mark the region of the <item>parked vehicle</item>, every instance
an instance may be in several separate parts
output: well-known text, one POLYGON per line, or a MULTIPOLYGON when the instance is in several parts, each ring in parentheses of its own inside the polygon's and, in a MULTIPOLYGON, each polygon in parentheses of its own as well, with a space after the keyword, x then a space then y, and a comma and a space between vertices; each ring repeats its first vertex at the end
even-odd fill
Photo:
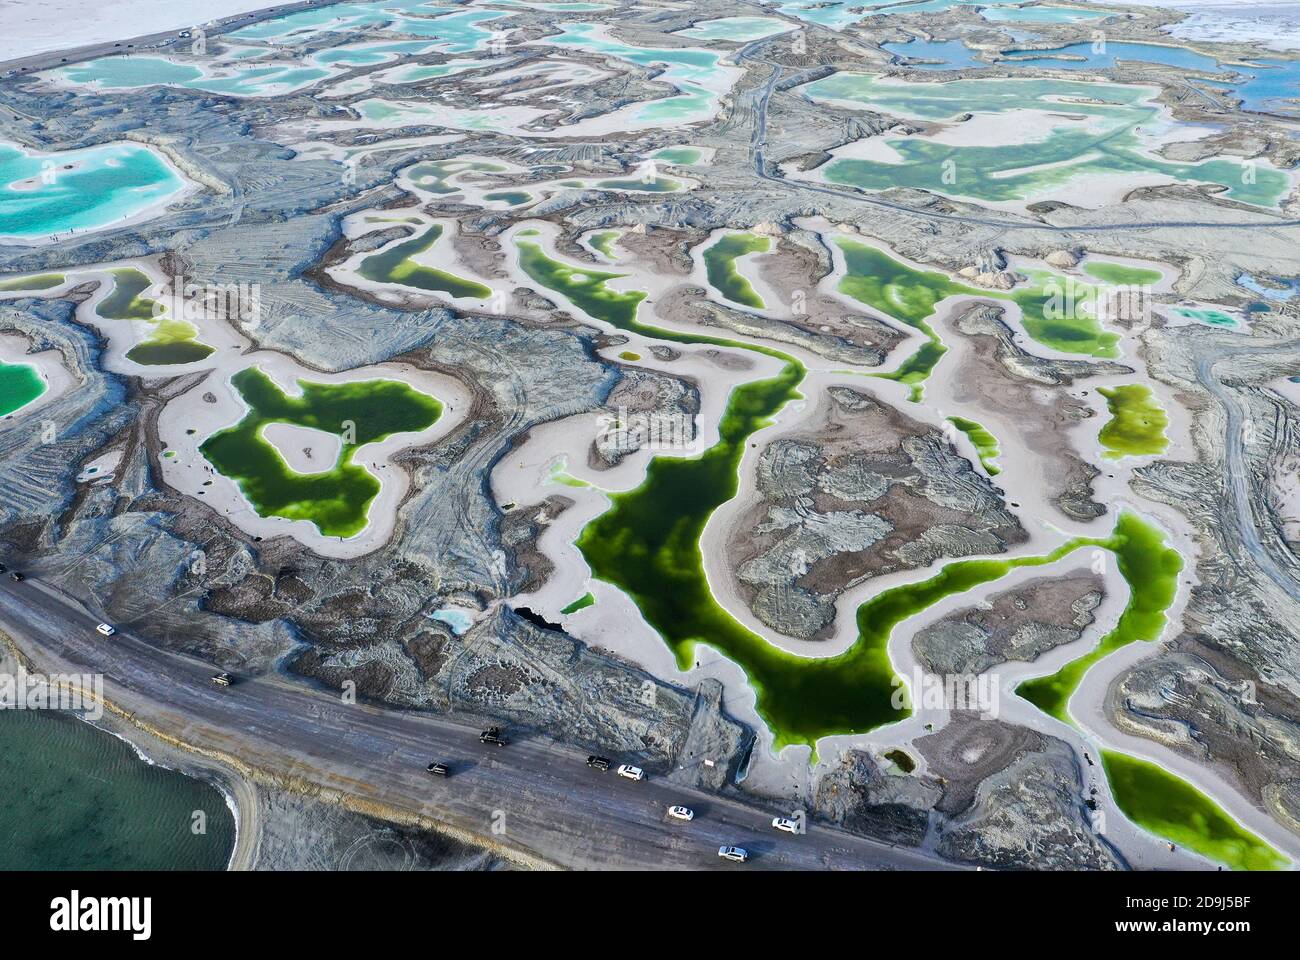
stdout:
POLYGON ((621 764, 617 770, 617 774, 622 777, 632 780, 637 781, 643 780, 645 775, 643 769, 627 764, 621 764))
POLYGON ((592 768, 603 771, 608 771, 611 765, 611 761, 607 758, 593 755, 587 758, 587 765, 592 768))
POLYGON ((800 823, 792 818, 777 817, 772 820, 772 826, 777 830, 793 834, 800 834, 800 823))
POLYGON ((501 730, 497 727, 493 726, 482 732, 479 738, 481 743, 494 745, 500 747, 506 746, 507 742, 501 735, 501 730))
POLYGON ((695 815, 692 809, 679 805, 670 806, 667 812, 670 818, 686 821, 692 821, 695 815))
POLYGON ((427 772, 433 775, 445 777, 449 776, 450 771, 448 765, 438 762, 431 762, 426 768, 427 772))
POLYGON ((106 637, 111 637, 116 633, 116 629, 111 625, 107 623, 99 623, 96 628, 97 632, 106 637))
POLYGON ((743 848, 732 846, 723 846, 719 848, 718 855, 722 859, 734 862, 745 863, 748 859, 748 852, 743 848))

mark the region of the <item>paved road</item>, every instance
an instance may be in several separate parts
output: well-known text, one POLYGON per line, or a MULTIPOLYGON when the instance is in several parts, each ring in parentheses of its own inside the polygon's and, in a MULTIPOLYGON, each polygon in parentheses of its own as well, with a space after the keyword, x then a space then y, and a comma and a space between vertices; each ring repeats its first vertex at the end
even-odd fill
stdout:
MULTIPOLYGON (((179 30, 169 30, 152 34, 89 45, 68 50, 52 51, 0 62, 0 77, 10 71, 33 73, 71 63, 80 62, 131 50, 137 52, 171 43, 178 39, 179 30)), ((302 0, 229 16, 202 24, 209 37, 233 28, 243 27, 258 21, 316 7, 331 5, 341 0, 302 0)), ((188 40, 182 41, 188 50, 188 40)))
POLYGON ((106 697, 117 706, 199 748, 224 752, 271 775, 290 776, 431 818, 561 866, 576 868, 714 869, 950 869, 943 861, 813 824, 805 836, 781 835, 770 828, 771 816, 786 813, 652 779, 637 783, 587 769, 581 752, 541 737, 519 738, 503 749, 478 743, 479 727, 441 717, 342 704, 335 693, 312 688, 277 675, 245 679, 224 690, 210 684, 211 665, 156 649, 126 632, 107 640, 93 630, 99 618, 37 579, 15 585, 6 576, 0 583, 0 625, 41 670, 103 673, 106 697), (743 845, 753 856, 748 867, 721 862, 716 854, 721 844, 743 845), (666 821, 666 807, 678 803, 694 808, 698 817, 692 824, 666 821), (453 775, 445 780, 425 774, 424 766, 434 758, 451 764, 453 775))

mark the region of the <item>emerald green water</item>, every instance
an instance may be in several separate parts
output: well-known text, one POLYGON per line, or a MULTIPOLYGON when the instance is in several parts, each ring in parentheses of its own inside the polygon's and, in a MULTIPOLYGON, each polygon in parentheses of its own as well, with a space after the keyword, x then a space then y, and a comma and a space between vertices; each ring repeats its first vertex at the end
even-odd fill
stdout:
POLYGON ((1158 88, 1112 83, 1030 78, 959 79, 943 83, 902 81, 842 71, 808 85, 805 92, 816 100, 849 101, 907 119, 950 121, 963 114, 1004 114, 1031 110, 1060 120, 1033 138, 1009 137, 997 146, 950 145, 921 136, 891 137, 886 141, 899 158, 888 162, 840 157, 825 166, 826 180, 874 191, 904 186, 986 202, 1027 200, 1088 176, 1123 174, 1138 175, 1157 174, 1175 182, 1220 184, 1229 200, 1275 208, 1291 188, 1288 173, 1269 166, 1244 167, 1237 159, 1219 158, 1177 163, 1147 151, 1137 131, 1159 126, 1160 108, 1154 101, 1158 88), (1083 117, 1085 122, 1065 118, 1063 102, 1071 117, 1083 117))
POLYGON ((1166 413, 1149 387, 1139 384, 1098 388, 1098 393, 1106 399, 1112 419, 1100 430, 1099 441, 1106 450, 1105 458, 1118 459, 1127 456, 1159 455, 1168 448, 1168 439, 1165 432, 1169 422, 1166 413))
POLYGON ((736 262, 739 258, 752 254, 767 252, 770 246, 769 238, 749 233, 728 233, 704 251, 703 258, 709 283, 717 289, 725 299, 743 306, 762 309, 765 305, 748 280, 739 273, 736 262))
MULTIPOLYGON (((749 437, 797 395, 805 371, 790 359, 778 376, 734 388, 719 425, 719 442, 696 459, 656 456, 639 488, 610 495, 611 507, 585 527, 575 542, 596 577, 623 590, 673 652, 681 670, 690 669, 699 643, 716 649, 743 669, 756 694, 758 712, 773 732, 776 749, 801 742, 814 748, 822 736, 865 732, 911 715, 906 696, 897 708, 893 701, 899 684, 888 655, 888 640, 895 626, 946 598, 1001 578, 1019 567, 1045 566, 1088 546, 1112 552, 1131 596, 1115 628, 1090 655, 1073 662, 1054 677, 1022 684, 1017 692, 1049 712, 1059 699, 1059 713, 1089 666, 1130 641, 1158 639, 1175 595, 1182 560, 1160 531, 1130 512, 1121 513, 1109 538, 1074 538, 1046 555, 999 560, 965 560, 949 563, 928 579, 884 591, 857 608, 857 641, 839 656, 816 659, 786 653, 740 625, 712 598, 703 569, 700 539, 711 513, 736 494, 739 463, 749 437)), ((1105 766, 1119 807, 1142 826, 1235 865, 1273 867, 1282 863, 1273 851, 1234 824, 1209 800, 1156 767, 1138 773, 1109 759, 1105 766)), ((639 324, 635 314, 643 294, 612 294, 605 282, 620 275, 582 273, 545 256, 537 242, 518 240, 523 269, 537 282, 563 293, 589 314, 621 327, 677 341, 720 343, 716 338, 692 337, 639 324)), ((866 285, 861 292, 912 317, 926 309, 927 295, 906 282, 894 290, 866 285)), ((593 602, 589 593, 562 610, 569 614, 593 602)), ((729 343, 776 357, 775 351, 729 343)))
POLYGON ((357 270, 362 277, 377 283, 392 283, 429 291, 443 293, 451 297, 484 300, 491 298, 492 291, 484 285, 447 272, 419 264, 414 258, 430 249, 442 235, 444 228, 434 223, 423 233, 363 259, 357 270))
POLYGON ((698 164, 702 155, 699 149, 692 147, 672 147, 660 150, 652 154, 653 158, 675 165, 688 166, 698 164))
POLYGON ((419 163, 409 169, 408 175, 411 180, 422 189, 441 195, 456 193, 460 188, 452 184, 451 180, 458 174, 469 172, 502 172, 506 169, 499 165, 481 161, 442 160, 419 163))
POLYGON ((1000 467, 995 463, 1000 451, 997 441, 993 434, 977 422, 958 416, 951 416, 947 419, 967 436, 975 447, 981 462, 990 477, 995 476, 1000 472, 1000 467))
POLYGON ((1171 311, 1177 316, 1193 320, 1209 326, 1222 327, 1238 327, 1238 321, 1232 316, 1220 310, 1177 307, 1171 311))
MULTIPOLYGON (((713 647, 743 668, 756 693, 758 711, 773 732, 777 748, 796 743, 812 744, 825 735, 865 732, 909 715, 891 702, 897 684, 886 648, 893 627, 944 598, 1000 578, 1018 567, 1047 565, 1086 545, 1114 551, 1134 596, 1120 623, 1127 633, 1143 624, 1144 594, 1165 556, 1162 534, 1131 513, 1121 515, 1109 539, 1076 538, 1045 555, 1004 560, 964 560, 948 564, 927 580, 887 590, 861 605, 857 613, 858 639, 844 654, 815 660, 784 652, 740 624, 713 599, 704 571, 699 539, 712 513, 737 493, 739 464, 751 435, 768 424, 786 403, 796 398, 806 370, 794 360, 770 349, 658 329, 637 322, 636 312, 644 294, 611 292, 605 284, 620 275, 579 270, 547 257, 537 242, 516 238, 522 269, 535 281, 566 296, 589 315, 625 329, 678 342, 708 343, 746 349, 783 359, 786 365, 776 376, 738 386, 732 391, 720 422, 718 442, 698 457, 655 456, 642 483, 634 490, 608 495, 612 506, 585 527, 575 542, 595 576, 625 592, 675 655, 681 669, 690 669, 698 643, 713 647)), ((889 293, 869 286, 864 292, 911 316, 926 308, 926 293, 905 286, 889 293)))
POLYGON ((1114 629, 1105 635, 1092 651, 1066 664, 1053 675, 1025 681, 1018 686, 1016 692, 1048 714, 1065 723, 1070 723, 1067 707, 1069 699, 1088 670, 1108 655, 1136 641, 1153 641, 1159 638, 1167 623, 1167 611, 1176 596, 1178 575, 1183 568, 1183 561, 1177 551, 1167 546, 1163 534, 1157 529, 1139 521, 1133 515, 1126 513, 1121 516, 1112 540, 1119 571, 1130 588, 1129 600, 1114 629))
POLYGON ((311 521, 323 535, 348 538, 367 526, 369 506, 380 490, 380 482, 351 459, 360 447, 397 433, 425 431, 442 414, 441 402, 397 380, 371 380, 340 384, 323 384, 300 380, 301 397, 290 397, 255 366, 235 374, 230 380, 250 409, 238 424, 213 435, 201 445, 201 452, 218 472, 236 482, 259 516, 311 521), (345 440, 337 463, 330 471, 308 475, 292 472, 275 448, 262 437, 263 428, 277 421, 332 433, 345 440))
POLYGON ((590 246, 611 260, 617 259, 617 255, 614 250, 614 244, 621 235, 621 231, 601 231, 591 235, 588 242, 590 246))
POLYGON ((48 289, 62 285, 66 279, 61 275, 57 274, 43 274, 23 277, 11 280, 0 281, 0 291, 43 290, 48 289))
POLYGON ((1281 870, 1287 866, 1288 860, 1262 840, 1238 824, 1211 799, 1181 779, 1147 761, 1116 752, 1102 750, 1102 763, 1117 804, 1130 819, 1149 831, 1237 870, 1281 870))
POLYGON ((145 321, 153 325, 149 337, 127 352, 126 357, 133 362, 148 366, 192 363, 204 359, 212 353, 214 348, 198 341, 198 330, 187 321, 167 318, 162 305, 140 295, 153 284, 147 275, 133 268, 124 268, 111 271, 114 281, 113 289, 96 307, 97 314, 108 319, 145 321))
POLYGON ((912 268, 869 244, 839 236, 834 241, 844 253, 846 270, 837 290, 924 334, 929 340, 892 372, 872 375, 908 384, 913 402, 921 399, 924 384, 947 349, 928 322, 940 302, 955 295, 1014 301, 1020 309, 1022 325, 1029 337, 1056 350, 1105 358, 1117 357, 1119 335, 1105 331, 1096 317, 1095 305, 1099 292, 1097 287, 1044 270, 1026 270, 1030 284, 1014 291, 986 290, 955 282, 942 272, 912 268))
POLYGON ((591 592, 587 592, 586 594, 562 608, 560 612, 564 615, 568 615, 591 606, 595 604, 595 597, 591 592))
POLYGON ((966 294, 978 295, 977 291, 951 281, 942 273, 935 271, 919 271, 895 260, 873 246, 841 237, 835 241, 844 254, 846 270, 837 287, 839 291, 917 330, 929 339, 894 371, 872 375, 909 385, 912 401, 919 402, 923 394, 923 385, 947 349, 927 320, 934 314, 937 304, 948 297, 966 294))
POLYGON ((45 381, 34 367, 26 364, 11 364, 0 361, 0 417, 7 416, 19 410, 40 397, 47 389, 45 381))

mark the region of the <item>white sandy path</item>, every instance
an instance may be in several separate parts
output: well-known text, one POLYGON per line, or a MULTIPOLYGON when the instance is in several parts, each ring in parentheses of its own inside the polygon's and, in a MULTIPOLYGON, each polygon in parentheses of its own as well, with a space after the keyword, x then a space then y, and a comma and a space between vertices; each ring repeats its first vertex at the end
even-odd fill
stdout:
POLYGON ((364 555, 388 543, 397 525, 397 509, 410 487, 409 475, 391 461, 400 451, 437 442, 461 425, 471 406, 470 389, 454 378, 399 363, 386 363, 338 373, 323 373, 307 369, 283 354, 262 351, 230 358, 191 389, 166 405, 159 417, 159 436, 177 455, 159 460, 163 480, 177 491, 207 505, 251 537, 290 536, 321 556, 345 559, 364 555), (248 366, 256 366, 290 395, 300 395, 299 379, 320 383, 344 383, 381 379, 399 380, 443 403, 443 414, 429 429, 415 433, 401 433, 358 448, 352 460, 381 482, 380 490, 368 508, 368 524, 359 534, 347 539, 323 536, 310 521, 258 516, 235 482, 212 469, 198 448, 214 433, 236 424, 249 410, 229 379, 248 366), (204 396, 211 393, 217 402, 206 402, 204 396))

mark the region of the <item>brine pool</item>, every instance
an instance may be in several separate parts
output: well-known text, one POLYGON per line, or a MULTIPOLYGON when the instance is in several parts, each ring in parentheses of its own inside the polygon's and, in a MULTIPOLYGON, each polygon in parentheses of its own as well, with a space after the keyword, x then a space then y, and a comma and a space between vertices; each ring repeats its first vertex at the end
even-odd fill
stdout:
POLYGON ((47 391, 47 384, 38 371, 31 365, 20 363, 7 363, 0 359, 0 418, 17 412, 42 396, 47 391))
POLYGON ((1275 209, 1292 188, 1292 174, 1263 163, 1253 166, 1248 177, 1240 159, 1215 158, 1194 162, 1174 162, 1157 157, 1149 147, 1145 132, 1168 124, 1155 100, 1159 89, 1137 85, 1037 78, 959 79, 944 83, 904 81, 848 72, 831 75, 804 88, 807 95, 818 100, 866 107, 906 119, 954 122, 965 113, 976 116, 935 136, 886 137, 884 152, 877 146, 870 156, 840 156, 823 166, 825 180, 875 191, 903 185, 984 202, 1024 201, 1089 177, 1122 175, 1137 177, 1154 175, 1172 182, 1219 184, 1229 199, 1275 209), (1014 120, 1015 137, 994 136, 1009 129, 1014 120))
POLYGON ((55 235, 99 229, 134 218, 162 205, 185 190, 186 181, 159 153, 143 145, 122 142, 48 154, 0 141, 0 241, 9 238, 20 240, 50 239, 55 235))
MULTIPOLYGON (((783 651, 740 624, 713 598, 704 570, 700 540, 710 516, 737 493, 739 464, 752 434, 769 425, 786 404, 797 399, 806 370, 798 361, 775 350, 721 338, 686 334, 642 324, 636 315, 645 293, 610 290, 608 283, 624 275, 567 264, 546 254, 539 241, 527 233, 515 236, 522 270, 537 284, 561 294, 582 311, 617 328, 673 342, 715 345, 746 350, 783 360, 785 366, 776 376, 740 385, 732 391, 720 422, 718 443, 696 457, 655 456, 640 487, 609 495, 610 507, 580 531, 576 544, 596 579, 612 584, 633 599, 645 620, 673 652, 681 670, 693 667, 697 645, 712 646, 743 669, 756 695, 756 709, 772 731, 776 749, 791 744, 815 745, 824 736, 865 732, 908 716, 891 702, 897 679, 886 647, 895 626, 946 598, 1003 578, 1017 568, 1050 565, 1085 547, 1112 551, 1131 595, 1114 630, 1091 652, 1039 684, 1046 712, 1059 713, 1091 664, 1127 643, 1157 639, 1163 631, 1183 562, 1162 531, 1131 512, 1122 513, 1108 538, 1074 538, 1042 556, 950 562, 926 580, 888 589, 862 604, 857 611, 858 637, 850 648, 837 656, 810 659, 783 651)), ((1152 815, 1144 781, 1129 775, 1129 758, 1115 753, 1124 769, 1111 784, 1116 802, 1135 822, 1235 868, 1273 868, 1286 860, 1235 822, 1214 801, 1172 774, 1158 770, 1164 790, 1177 799, 1162 820, 1152 815)))
POLYGON ((234 480, 259 516, 311 521, 322 535, 349 538, 367 527, 369 507, 382 485, 366 468, 352 461, 358 449, 396 433, 419 432, 433 425, 444 410, 440 401, 399 381, 381 379, 334 384, 299 381, 300 396, 289 396, 261 370, 253 366, 231 376, 231 383, 249 410, 238 423, 209 437, 199 449, 220 475, 234 480), (332 434, 342 439, 337 463, 318 473, 306 474, 292 470, 279 451, 263 436, 266 426, 279 423, 332 434))

